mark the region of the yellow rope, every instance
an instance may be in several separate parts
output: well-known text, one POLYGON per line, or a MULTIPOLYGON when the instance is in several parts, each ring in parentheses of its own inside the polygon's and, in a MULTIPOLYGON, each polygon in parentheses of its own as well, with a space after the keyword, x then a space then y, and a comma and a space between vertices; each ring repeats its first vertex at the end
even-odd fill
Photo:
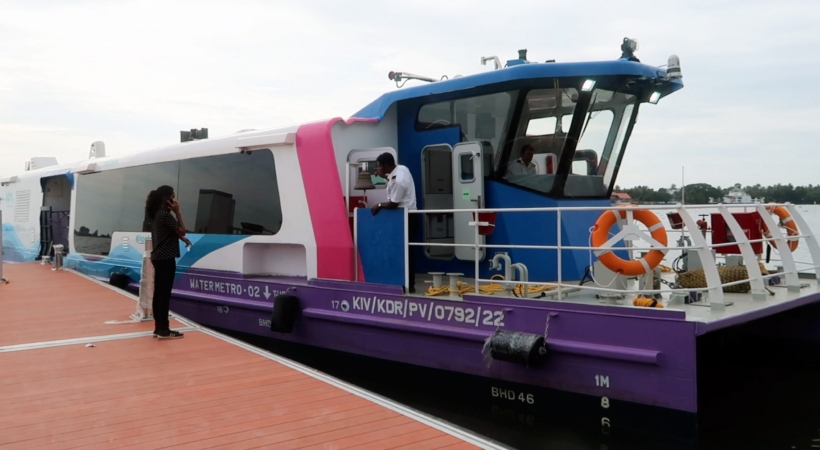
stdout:
POLYGON ((647 307, 664 308, 663 304, 653 298, 649 298, 641 296, 636 296, 633 301, 633 306, 643 307, 647 307))
MULTIPOLYGON (((487 295, 491 295, 505 290, 500 283, 491 283, 491 284, 479 286, 480 293, 487 295)), ((451 291, 449 286, 444 286, 437 288, 430 286, 425 292, 425 296, 449 295, 451 291)), ((475 293, 474 285, 465 283, 461 281, 457 281, 457 289, 454 291, 460 296, 466 293, 475 293)), ((554 289, 557 287, 546 285, 529 285, 528 294, 535 294, 554 289)), ((521 284, 517 284, 512 292, 518 295, 523 295, 525 285, 521 284)), ((491 279, 503 279, 503 276, 496 274, 491 277, 491 279)))

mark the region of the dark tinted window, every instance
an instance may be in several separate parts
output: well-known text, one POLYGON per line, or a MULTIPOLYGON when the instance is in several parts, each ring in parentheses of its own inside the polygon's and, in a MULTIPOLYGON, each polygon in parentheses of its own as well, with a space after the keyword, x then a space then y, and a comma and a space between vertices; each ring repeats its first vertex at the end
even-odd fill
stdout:
POLYGON ((119 231, 137 232, 143 230, 145 200, 149 192, 164 184, 174 187, 189 232, 212 234, 274 234, 281 228, 282 216, 273 156, 270 150, 261 150, 246 154, 237 153, 133 167, 80 176, 77 183, 77 195, 75 235, 75 250, 81 253, 105 255, 110 250, 112 232, 119 231))
POLYGON ((82 253, 104 255, 108 254, 111 244, 111 236, 116 231, 142 231, 143 227, 145 203, 148 193, 159 186, 166 184, 173 186, 176 190, 179 162, 169 162, 128 168, 83 175, 77 180, 77 197, 75 217, 74 242, 76 251, 82 253))
POLYGON ((184 209, 186 224, 191 232, 209 234, 275 234, 281 227, 282 217, 273 156, 270 150, 259 150, 246 154, 238 153, 181 161, 177 196, 184 209))
POLYGON ((462 135, 460 141, 481 141, 488 144, 486 151, 493 153, 498 150, 499 143, 503 141, 511 113, 511 107, 514 102, 517 92, 511 91, 491 94, 423 105, 420 109, 417 119, 416 130, 423 131, 439 128, 458 126, 462 135))
POLYGON ((460 156, 460 178, 462 182, 467 182, 475 180, 474 166, 471 154, 465 154, 460 156))

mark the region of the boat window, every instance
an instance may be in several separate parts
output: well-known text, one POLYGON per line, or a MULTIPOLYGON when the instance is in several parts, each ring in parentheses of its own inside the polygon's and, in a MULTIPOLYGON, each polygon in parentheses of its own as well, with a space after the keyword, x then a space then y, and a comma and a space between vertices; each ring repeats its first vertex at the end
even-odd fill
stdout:
POLYGON ((459 157, 460 175, 460 182, 470 182, 475 181, 474 165, 473 160, 473 155, 469 154, 464 154, 459 157))
POLYGON ((597 88, 593 93, 589 108, 585 116, 581 135, 573 157, 572 169, 567 179, 564 195, 574 197, 594 197, 605 196, 614 181, 614 177, 624 145, 624 141, 632 115, 636 99, 634 95, 597 88))
POLYGON ((143 230, 145 203, 148 192, 162 185, 169 185, 177 189, 177 181, 179 162, 168 162, 81 175, 77 180, 75 223, 73 240, 76 251, 83 254, 108 255, 111 245, 113 232, 126 231, 138 232, 143 230))
POLYGON ((491 153, 498 152, 499 143, 503 142, 510 117, 516 91, 510 91, 434 103, 424 105, 420 108, 415 129, 421 131, 456 126, 460 128, 462 142, 471 141, 481 141, 484 145, 492 147, 491 153))
POLYGON ((174 187, 190 232, 213 234, 275 234, 281 226, 282 214, 273 155, 270 150, 259 150, 244 154, 236 153, 117 169, 98 173, 81 175, 77 182, 76 223, 74 233, 75 251, 86 254, 107 255, 111 246, 111 237, 115 231, 138 232, 145 229, 144 207, 148 193, 159 186, 168 185, 174 187))
MULTIPOLYGON (((528 136, 534 136, 547 135, 553 133, 557 128, 557 117, 543 117, 541 118, 531 119, 528 123, 525 135, 528 136)), ((562 119, 561 133, 567 133, 569 125, 571 121, 571 116, 564 116, 562 119)))
POLYGON ((533 89, 528 92, 521 115, 517 132, 506 142, 508 159, 499 162, 499 167, 508 182, 546 193, 552 189, 555 176, 556 163, 560 158, 578 98, 578 91, 574 88, 558 88, 554 89, 533 89), (533 155, 529 163, 527 152, 521 153, 524 148, 531 148, 533 155))
POLYGON ((243 153, 235 153, 180 161, 178 198, 181 204, 185 206, 188 217, 188 227, 191 232, 205 234, 261 234, 270 235, 278 232, 282 222, 282 214, 273 156, 270 150, 266 149, 243 153))
POLYGON ((361 164, 365 164, 366 167, 363 170, 360 166, 356 174, 358 174, 365 170, 371 174, 371 181, 376 188, 385 187, 387 183, 386 179, 377 175, 376 174, 377 162, 374 158, 373 160, 361 161, 357 162, 361 164))

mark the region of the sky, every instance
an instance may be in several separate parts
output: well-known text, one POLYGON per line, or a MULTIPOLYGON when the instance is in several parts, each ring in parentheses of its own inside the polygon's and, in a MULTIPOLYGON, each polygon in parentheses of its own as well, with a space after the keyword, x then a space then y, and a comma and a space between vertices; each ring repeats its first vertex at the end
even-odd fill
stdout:
POLYGON ((642 107, 616 183, 622 187, 645 185, 655 188, 692 183, 708 183, 715 186, 793 184, 820 184, 814 153, 820 142, 820 30, 820 2, 813 0, 771 2, 755 0, 615 1, 556 2, 551 0, 417 0, 410 2, 363 1, 196 1, 0 0, 0 177, 20 172, 31 157, 54 156, 62 163, 86 159, 92 141, 105 141, 107 155, 124 154, 179 142, 179 130, 207 127, 212 138, 245 129, 281 126, 334 117, 347 118, 383 93, 397 89, 386 74, 393 69, 435 77, 473 74, 493 69, 480 64, 480 57, 496 55, 503 61, 516 58, 518 49, 527 48, 529 61, 555 59, 559 62, 618 59, 622 38, 629 36, 641 42, 636 55, 645 64, 664 65, 673 53, 680 57, 685 88, 655 104, 642 107))

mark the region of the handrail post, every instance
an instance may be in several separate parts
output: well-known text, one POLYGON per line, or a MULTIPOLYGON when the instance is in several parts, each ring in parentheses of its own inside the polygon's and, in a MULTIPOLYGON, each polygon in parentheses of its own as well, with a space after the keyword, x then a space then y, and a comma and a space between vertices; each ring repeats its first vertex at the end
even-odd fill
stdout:
POLYGON ((557 273, 558 291, 558 295, 557 300, 561 301, 563 296, 562 277, 562 269, 563 271, 562 262, 562 241, 561 237, 562 233, 562 210, 558 209, 556 212, 556 218, 557 222, 556 226, 557 234, 556 244, 557 250, 557 259, 556 257, 557 265, 557 273))
POLYGON ((359 207, 354 208, 353 215, 353 238, 354 244, 353 253, 354 275, 354 281, 359 282, 358 271, 358 211, 359 207))
MULTIPOLYGON (((713 311, 725 311, 726 304, 724 298, 722 287, 716 263, 712 255, 705 238, 702 233, 691 233, 694 248, 696 248, 703 267, 708 289, 710 306, 713 311)), ((690 230, 698 230, 696 222, 688 213, 686 209, 682 204, 677 204, 677 210, 686 227, 690 230)))
POLYGON ((480 213, 478 209, 473 212, 474 222, 474 239, 475 259, 474 266, 475 274, 474 283, 475 295, 479 294, 479 259, 480 255, 479 244, 480 236, 479 231, 480 213))
POLYGON ((771 216, 771 213, 765 209, 764 205, 757 203, 756 208, 758 212, 770 233, 774 242, 777 242, 779 254, 780 254, 784 272, 787 289, 792 292, 799 292, 800 288, 795 261, 786 238, 780 230, 778 225, 771 216))
POLYGON ((409 260, 410 256, 409 241, 409 223, 408 219, 409 215, 408 208, 402 208, 403 212, 404 226, 403 232, 404 238, 404 261, 405 275, 404 284, 406 291, 408 294, 410 289, 409 284, 409 260))
POLYGON ((818 245, 817 239, 813 234, 808 224, 793 204, 787 202, 786 207, 794 221, 796 222, 799 234, 805 236, 805 240, 812 258, 812 266, 814 266, 816 279, 820 280, 820 253, 820 245, 818 245))
POLYGON ((748 237, 734 217, 723 204, 718 204, 718 210, 735 238, 735 242, 737 243, 746 264, 747 274, 750 280, 751 291, 753 300, 761 301, 766 299, 766 294, 762 278, 762 273, 759 266, 757 257, 754 252, 748 237))
MULTIPOLYGON (((635 222, 634 217, 633 207, 631 206, 626 209, 626 219, 621 219, 619 213, 615 210, 612 211, 617 215, 618 219, 617 222, 622 231, 625 225, 633 224, 635 222)), ((628 235, 623 239, 625 245, 627 249, 628 255, 629 260, 634 260, 634 252, 632 243, 632 239, 627 239, 628 235)))

